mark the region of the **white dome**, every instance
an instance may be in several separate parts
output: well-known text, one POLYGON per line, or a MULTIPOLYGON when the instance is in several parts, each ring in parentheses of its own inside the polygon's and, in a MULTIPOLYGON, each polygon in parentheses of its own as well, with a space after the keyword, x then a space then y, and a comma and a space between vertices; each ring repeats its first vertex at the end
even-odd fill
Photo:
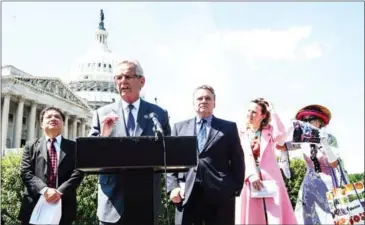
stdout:
POLYGON ((77 60, 72 69, 71 72, 72 77, 69 85, 72 90, 82 98, 86 100, 91 108, 95 109, 115 101, 119 96, 114 83, 114 74, 113 72, 118 62, 118 58, 114 55, 108 47, 107 42, 108 33, 104 27, 104 15, 101 9, 101 21, 95 35, 95 41, 91 48, 87 52, 86 54, 77 60))
POLYGON ((73 80, 88 80, 113 81, 113 72, 115 67, 118 62, 118 59, 115 54, 113 54, 107 45, 108 32, 103 30, 96 30, 96 39, 94 43, 84 56, 83 56, 76 62, 74 67, 72 73, 73 80))

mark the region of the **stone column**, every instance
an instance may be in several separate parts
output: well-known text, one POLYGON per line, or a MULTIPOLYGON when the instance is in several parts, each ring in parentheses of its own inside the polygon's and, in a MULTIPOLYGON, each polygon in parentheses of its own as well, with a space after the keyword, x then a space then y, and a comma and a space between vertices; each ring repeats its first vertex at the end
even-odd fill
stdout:
POLYGON ((16 114, 16 123, 15 130, 14 147, 16 148, 20 148, 21 141, 22 127, 23 117, 24 103, 24 99, 20 97, 19 99, 18 106, 16 114))
POLYGON ((69 134, 69 129, 68 125, 69 119, 69 115, 68 113, 64 113, 65 115, 64 128, 63 132, 63 136, 64 138, 68 138, 69 134))
POLYGON ((2 111, 2 122, 1 120, 2 126, 2 131, 1 129, 2 135, 2 146, 0 146, 2 150, 2 154, 5 149, 2 148, 5 147, 9 147, 11 146, 6 146, 7 135, 8 131, 8 121, 9 117, 10 99, 10 94, 6 94, 4 97, 4 101, 2 111))
POLYGON ((81 124, 81 137, 85 137, 86 135, 86 129, 85 131, 86 125, 86 120, 84 119, 82 119, 81 124))
POLYGON ((75 115, 73 122, 72 131, 72 139, 75 140, 77 136, 77 121, 78 123, 77 118, 75 115))
MULTIPOLYGON (((36 131, 36 136, 38 137, 42 137, 44 134, 44 132, 42 128, 42 123, 39 119, 37 122, 38 122, 38 127, 36 131)), ((40 118, 40 115, 43 110, 44 109, 48 106, 44 104, 38 104, 38 108, 40 109, 40 112, 37 117, 40 118)))
POLYGON ((35 129, 36 115, 37 103, 33 101, 31 103, 31 107, 29 115, 27 133, 27 139, 30 140, 34 139, 35 137, 35 129))

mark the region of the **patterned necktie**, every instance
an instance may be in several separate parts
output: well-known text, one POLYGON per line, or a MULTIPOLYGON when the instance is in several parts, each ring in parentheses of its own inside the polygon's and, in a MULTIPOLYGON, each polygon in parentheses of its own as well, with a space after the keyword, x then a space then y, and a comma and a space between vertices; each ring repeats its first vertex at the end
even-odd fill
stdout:
POLYGON ((48 162, 48 187, 52 188, 56 188, 57 170, 57 155, 56 150, 54 144, 56 141, 55 137, 51 139, 49 139, 51 143, 50 144, 48 150, 48 157, 49 155, 48 162))
POLYGON ((134 117, 132 113, 132 111, 134 108, 134 107, 131 103, 129 106, 128 104, 129 111, 127 124, 128 136, 133 136, 134 134, 135 126, 135 122, 134 117))
POLYGON ((206 141, 206 122, 208 122, 204 119, 202 119, 201 122, 201 124, 199 132, 197 137, 198 141, 198 145, 199 153, 202 152, 204 146, 206 141))

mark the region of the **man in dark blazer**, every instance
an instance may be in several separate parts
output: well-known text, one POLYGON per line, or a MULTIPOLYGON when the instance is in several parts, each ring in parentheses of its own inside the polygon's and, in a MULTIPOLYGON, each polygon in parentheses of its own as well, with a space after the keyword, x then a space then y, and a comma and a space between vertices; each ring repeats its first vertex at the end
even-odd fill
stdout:
POLYGON ((44 133, 43 137, 28 141, 24 148, 20 169, 22 181, 25 186, 19 215, 22 225, 28 225, 33 210, 42 194, 48 203, 57 203, 61 198, 62 213, 60 225, 71 225, 72 221, 76 220, 77 206, 76 195, 76 191, 85 174, 75 169, 75 142, 64 138, 61 135, 63 129, 65 117, 60 109, 53 107, 47 107, 40 114, 40 122, 44 133))
MULTIPOLYGON (((164 132, 164 135, 171 135, 171 130, 167 112, 158 106, 147 102, 140 98, 140 92, 145 83, 145 78, 141 67, 138 61, 126 61, 119 62, 116 70, 116 74, 114 78, 117 89, 121 97, 113 103, 100 108, 94 114, 90 136, 118 137, 131 136, 154 136, 154 125, 152 120, 144 117, 152 112, 156 114, 164 132)), ((119 174, 99 175, 98 194, 98 198, 97 215, 101 225, 116 224, 125 224, 129 221, 123 215, 125 210, 124 201, 124 195, 123 172, 119 174)), ((160 182, 161 174, 156 174, 153 181, 144 181, 147 182, 152 182, 156 191, 155 207, 161 206, 161 186, 160 182)))
POLYGON ((190 225, 205 224, 230 225, 234 225, 235 197, 240 195, 241 190, 243 186, 245 170, 243 151, 240 142, 237 127, 235 123, 220 119, 213 116, 213 110, 215 106, 215 93, 213 88, 204 84, 196 89, 194 95, 194 107, 197 114, 195 118, 177 123, 173 128, 172 136, 197 136, 198 146, 198 164, 196 168, 191 168, 188 172, 182 173, 175 173, 169 174, 167 183, 171 201, 176 205, 175 220, 175 224, 190 225))

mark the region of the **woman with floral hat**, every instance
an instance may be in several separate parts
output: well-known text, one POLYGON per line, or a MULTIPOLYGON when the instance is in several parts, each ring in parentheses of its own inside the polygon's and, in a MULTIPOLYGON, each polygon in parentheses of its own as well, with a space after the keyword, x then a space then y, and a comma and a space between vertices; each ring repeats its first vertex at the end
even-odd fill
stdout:
MULTIPOLYGON (((325 133, 324 129, 329 123, 331 119, 331 112, 325 107, 321 105, 309 105, 299 110, 296 115, 296 121, 292 124, 301 124, 300 126, 305 130, 310 129, 309 135, 304 132, 299 132, 300 136, 299 137, 292 133, 293 140, 301 142, 309 142, 309 152, 302 151, 307 168, 306 174, 300 188, 295 209, 295 214, 299 225, 300 224, 334 224, 332 214, 326 197, 326 193, 333 188, 331 168, 336 168, 341 161, 338 154, 336 151, 338 147, 336 138, 332 135, 325 133)), ((276 145, 277 149, 282 150, 292 150, 296 148, 294 141, 286 142, 285 145, 276 145)), ((291 131, 295 131, 293 127, 291 131)))

